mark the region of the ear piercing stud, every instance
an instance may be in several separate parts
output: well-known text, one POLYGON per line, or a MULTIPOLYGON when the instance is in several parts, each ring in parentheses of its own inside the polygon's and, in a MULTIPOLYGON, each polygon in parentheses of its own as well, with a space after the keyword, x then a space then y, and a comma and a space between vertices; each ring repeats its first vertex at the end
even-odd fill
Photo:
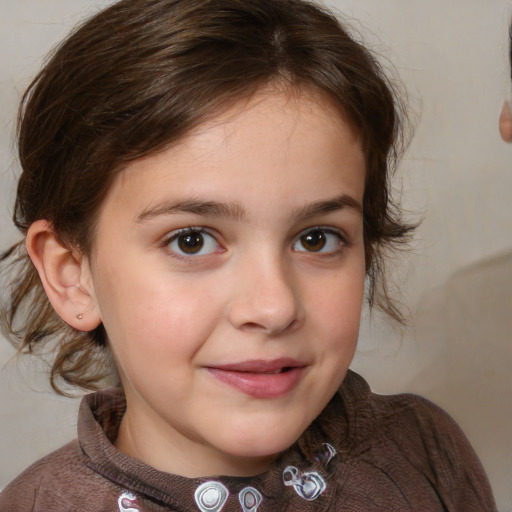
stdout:
POLYGON ((76 317, 78 320, 82 320, 83 319, 83 315, 82 313, 78 313, 80 314, 76 315, 76 317))

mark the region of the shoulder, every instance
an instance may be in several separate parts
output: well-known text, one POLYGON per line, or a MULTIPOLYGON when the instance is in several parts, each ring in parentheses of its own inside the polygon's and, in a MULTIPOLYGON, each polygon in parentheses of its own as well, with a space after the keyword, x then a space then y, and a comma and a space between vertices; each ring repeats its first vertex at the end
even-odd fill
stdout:
POLYGON ((124 411, 124 401, 117 390, 107 390, 85 396, 81 403, 78 421, 78 438, 36 462, 17 477, 0 493, 0 512, 81 512, 85 510, 118 510, 118 501, 126 491, 117 480, 118 475, 123 473, 124 468, 117 468, 107 456, 107 452, 116 452, 108 436, 115 437, 118 423, 124 411))
POLYGON ((399 438, 401 444, 420 439, 426 449, 435 450, 443 446, 449 445, 466 449, 469 445, 468 440, 456 422, 441 408, 423 397, 412 394, 380 395, 372 392, 366 382, 357 374, 350 372, 340 391, 340 395, 348 416, 351 435, 356 437, 359 443, 372 443, 377 438, 385 437, 389 439, 399 438))
POLYGON ((368 426, 370 435, 379 438, 385 437, 392 443, 396 443, 401 450, 408 450, 408 456, 431 465, 435 465, 437 471, 447 475, 452 475, 463 467, 469 470, 481 471, 481 465, 465 434, 453 418, 441 408, 423 397, 412 394, 382 395, 371 393, 366 403, 373 419, 368 426))
POLYGON ((485 472, 471 445, 459 426, 444 410, 426 399, 413 394, 379 395, 371 392, 364 379, 350 371, 339 393, 347 418, 348 437, 351 441, 350 456, 355 465, 376 467, 403 490, 410 487, 432 489, 448 510, 495 510, 491 489, 485 472))
POLYGON ((81 451, 77 441, 75 440, 46 456, 33 464, 12 481, 0 494, 0 512, 52 510, 76 510, 66 498, 70 489, 76 488, 87 473, 87 469, 83 463, 81 451))

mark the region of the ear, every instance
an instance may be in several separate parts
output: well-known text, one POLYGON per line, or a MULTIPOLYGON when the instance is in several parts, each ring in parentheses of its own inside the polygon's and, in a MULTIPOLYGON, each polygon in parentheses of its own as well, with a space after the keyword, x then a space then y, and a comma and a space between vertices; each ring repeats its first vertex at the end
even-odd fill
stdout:
POLYGON ((512 114, 510 105, 508 101, 505 101, 502 108, 499 119, 499 129, 500 135, 503 140, 508 143, 512 143, 512 114))
POLYGON ((27 233, 26 242, 27 251, 38 273, 45 291, 53 307, 62 320, 71 326, 82 331, 89 331, 94 329, 102 322, 96 303, 89 264, 85 256, 69 249, 58 238, 49 222, 45 220, 38 220, 31 225, 27 233))

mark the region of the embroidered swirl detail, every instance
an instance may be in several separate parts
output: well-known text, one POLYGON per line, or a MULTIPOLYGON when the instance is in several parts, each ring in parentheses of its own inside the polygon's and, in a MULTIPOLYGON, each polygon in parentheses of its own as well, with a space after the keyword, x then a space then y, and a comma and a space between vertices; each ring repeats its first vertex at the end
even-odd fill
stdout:
POLYGON ((243 510, 243 512, 257 512, 258 509, 263 499, 261 493, 256 489, 252 487, 245 487, 239 494, 239 500, 243 510))
POLYGON ((222 483, 214 481, 209 481, 200 485, 196 490, 194 495, 197 506, 201 512, 220 512, 224 506, 229 496, 229 491, 222 483))
POLYGON ((332 459, 336 456, 337 452, 335 448, 331 444, 327 443, 323 443, 322 449, 317 452, 314 456, 314 460, 318 463, 326 467, 332 459))
POLYGON ((118 500, 118 504, 119 512, 140 512, 136 502, 137 500, 136 496, 132 492, 125 491, 119 496, 118 500))
POLYGON ((305 472, 301 474, 297 468, 293 466, 287 466, 283 472, 283 481, 286 486, 293 486, 298 495, 302 498, 308 501, 316 500, 325 490, 327 486, 322 476, 317 472, 305 472))

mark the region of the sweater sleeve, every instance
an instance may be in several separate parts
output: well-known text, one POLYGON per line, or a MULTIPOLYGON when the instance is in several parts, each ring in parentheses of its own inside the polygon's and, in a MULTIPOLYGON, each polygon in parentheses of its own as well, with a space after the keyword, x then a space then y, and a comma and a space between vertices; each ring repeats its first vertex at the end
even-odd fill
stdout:
POLYGON ((0 512, 38 512, 58 510, 67 511, 73 510, 64 504, 57 494, 50 492, 50 486, 45 475, 40 478, 32 478, 24 472, 8 485, 0 495, 0 512))
POLYGON ((11 482, 0 494, 0 512, 74 512, 78 509, 66 498, 67 490, 72 489, 75 481, 81 482, 76 460, 77 443, 73 442, 34 463, 11 482), (60 478, 62 474, 65 478, 60 478))
POLYGON ((35 490, 25 487, 22 489, 17 489, 15 485, 10 484, 0 495, 0 512, 13 512, 22 511, 31 512, 35 511, 35 490))
POLYGON ((480 512, 496 512, 496 507, 491 487, 482 465, 479 459, 462 430, 452 418, 440 408, 425 399, 413 396, 412 399, 414 414, 421 440, 416 440, 423 445, 423 450, 415 450, 425 453, 427 467, 423 469, 428 475, 447 509, 451 511, 480 512))

